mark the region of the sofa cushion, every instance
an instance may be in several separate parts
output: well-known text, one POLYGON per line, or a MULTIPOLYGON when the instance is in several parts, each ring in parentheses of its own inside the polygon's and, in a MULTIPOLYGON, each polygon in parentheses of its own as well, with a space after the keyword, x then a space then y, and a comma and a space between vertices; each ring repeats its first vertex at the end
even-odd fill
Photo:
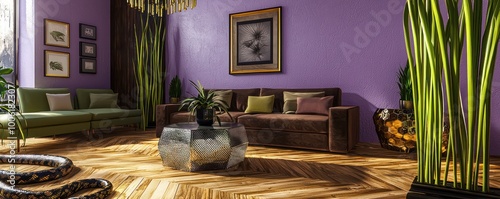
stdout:
POLYGON ((232 96, 232 90, 219 90, 214 92, 216 97, 217 97, 222 101, 224 101, 228 106, 228 110, 231 106, 232 96))
POLYGON ((44 111, 50 111, 50 109, 47 98, 46 93, 56 94, 60 94, 69 93, 69 89, 65 88, 23 88, 21 87, 17 89, 18 93, 20 110, 22 113, 26 113, 44 111))
POLYGON ((79 109, 88 109, 90 105, 90 93, 99 94, 112 94, 114 93, 113 90, 109 89, 76 89, 77 99, 78 103, 77 104, 79 109))
MULTIPOLYGON (((44 112, 22 113, 27 122, 28 128, 42 127, 47 126, 52 126, 70 124, 85 122, 90 122, 92 115, 88 113, 81 112, 75 111, 44 111, 44 112)), ((21 125, 25 125, 24 121, 21 121, 21 125)), ((19 119, 23 120, 20 116, 19 119)))
POLYGON ((237 121, 245 126, 245 128, 260 129, 268 129, 281 131, 304 132, 328 133, 328 116, 320 115, 312 115, 290 114, 273 113, 271 114, 255 114, 243 115, 239 117, 237 121))
MULTIPOLYGON (((248 89, 212 89, 213 90, 232 90, 232 98, 230 107, 229 111, 231 111, 244 112, 247 107, 247 102, 248 96, 259 96, 260 94, 260 89, 258 88, 252 88, 248 89)), ((211 90, 211 89, 206 89, 206 91, 211 90)))
POLYGON ((108 119, 123 118, 139 116, 141 116, 141 110, 137 109, 129 110, 130 109, 110 108, 99 108, 95 109, 83 109, 75 110, 81 112, 89 113, 92 115, 92 119, 93 121, 98 120, 108 119))
POLYGON ((319 92, 323 91, 325 92, 325 96, 334 96, 334 105, 332 106, 340 106, 341 104, 341 95, 342 93, 340 88, 321 88, 299 89, 284 89, 266 88, 262 88, 261 91, 260 95, 262 96, 271 95, 275 95, 274 109, 273 112, 283 113, 284 100, 283 93, 284 91, 295 92, 319 92))
MULTIPOLYGON (((190 116, 190 113, 188 112, 175 112, 171 114, 170 118, 170 122, 171 124, 183 122, 194 122, 195 120, 195 116, 190 116)), ((233 119, 232 123, 233 122, 236 122, 238 117, 242 115, 243 115, 247 114, 243 112, 233 111, 228 112, 230 113, 233 119)), ((219 117, 222 123, 223 122, 231 122, 231 118, 226 114, 220 114, 219 117)))
POLYGON ((47 100, 49 104, 50 111, 66 111, 73 110, 73 108, 71 100, 70 93, 62 94, 52 94, 46 93, 47 99, 47 100))
POLYGON ((300 97, 322 97, 326 94, 325 93, 324 91, 318 92, 291 92, 285 91, 283 92, 284 100, 283 113, 287 114, 294 113, 297 109, 297 98, 300 97))
POLYGON ((97 93, 91 93, 89 94, 90 100, 90 104, 88 108, 92 109, 99 108, 119 108, 119 106, 117 104, 118 98, 118 94, 116 93, 111 94, 97 93))
POLYGON ((329 108, 332 106, 334 97, 332 96, 327 96, 325 97, 319 97, 305 98, 301 97, 297 98, 297 109, 296 113, 299 114, 319 114, 328 116, 329 112, 329 108))
POLYGON ((246 110, 245 109, 245 113, 270 113, 273 111, 274 95, 269 95, 271 96, 249 96, 248 99, 248 106, 246 110))

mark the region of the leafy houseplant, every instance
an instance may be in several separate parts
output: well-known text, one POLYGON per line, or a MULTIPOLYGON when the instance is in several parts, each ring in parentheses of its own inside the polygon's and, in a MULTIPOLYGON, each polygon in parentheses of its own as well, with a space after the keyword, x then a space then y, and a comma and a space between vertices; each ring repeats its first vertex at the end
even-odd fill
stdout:
MULTIPOLYGON (((4 127, 10 131, 7 132, 13 132, 17 126, 17 128, 24 142, 26 141, 24 131, 22 128, 20 116, 22 119, 24 117, 15 106, 15 98, 9 97, 9 93, 11 95, 13 94, 8 90, 16 89, 16 85, 7 81, 3 76, 5 75, 9 75, 13 72, 13 68, 7 68, 3 66, 0 66, 0 96, 2 100, 0 103, 0 107, 1 111, 5 112, 11 115, 15 124, 16 125, 11 126, 10 121, 8 123, 8 127, 4 127)), ((26 120, 24 121, 24 122, 27 127, 26 120)))
POLYGON ((483 0, 464 0, 460 2, 456 0, 446 0, 447 13, 442 15, 439 0, 407 0, 404 15, 404 34, 412 82, 415 120, 416 124, 418 173, 415 185, 409 192, 408 197, 417 196, 412 193, 417 191, 419 184, 441 186, 441 191, 445 188, 450 175, 452 180, 450 184, 456 190, 464 190, 460 194, 480 192, 494 195, 489 186, 490 126, 490 104, 491 88, 500 34, 500 1, 496 0, 487 1, 487 10, 483 12, 483 0), (444 100, 446 100, 450 131, 449 142, 443 169, 440 148, 445 110, 444 100), (466 104, 462 102, 460 83, 461 72, 466 72, 467 89, 466 104), (466 66, 461 67, 461 59, 464 41, 466 41, 466 66), (447 21, 443 21, 443 16, 447 17, 447 21), (466 67, 466 71, 460 70, 466 67))
POLYGON ((12 68, 8 68, 3 66, 0 66, 0 96, 3 100, 4 99, 6 92, 9 90, 10 86, 13 86, 13 84, 6 81, 3 75, 8 75, 12 73, 13 71, 13 69, 12 68))
POLYGON ((196 120, 199 125, 204 126, 210 126, 213 124, 213 120, 214 116, 217 120, 220 127, 221 124, 220 119, 218 115, 214 114, 214 110, 220 112, 220 114, 227 113, 229 117, 234 120, 228 111, 228 105, 223 101, 221 97, 215 95, 215 91, 210 90, 206 93, 204 92, 204 88, 199 81, 196 83, 190 80, 191 85, 196 88, 198 93, 196 97, 191 97, 183 100, 179 109, 180 111, 183 107, 187 107, 188 111, 193 115, 196 115, 196 120))
POLYGON ((412 92, 411 74, 410 73, 408 62, 407 62, 405 67, 404 68, 400 68, 398 74, 398 85, 400 96, 400 109, 413 109, 412 92))
POLYGON ((178 103, 181 95, 181 82, 178 76, 177 75, 171 80, 170 84, 169 93, 170 99, 170 103, 178 103))

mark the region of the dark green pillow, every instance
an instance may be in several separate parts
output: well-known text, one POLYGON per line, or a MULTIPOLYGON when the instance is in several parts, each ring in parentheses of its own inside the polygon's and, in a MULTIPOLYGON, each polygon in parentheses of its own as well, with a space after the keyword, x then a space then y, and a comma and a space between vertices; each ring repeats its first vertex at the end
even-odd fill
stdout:
POLYGON ((121 108, 117 105, 118 97, 118 93, 110 94, 102 94, 90 93, 90 103, 89 108, 121 108))
POLYGON ((222 101, 224 101, 228 106, 228 110, 231 106, 232 98, 233 93, 232 90, 220 90, 218 91, 214 91, 216 97, 222 101))

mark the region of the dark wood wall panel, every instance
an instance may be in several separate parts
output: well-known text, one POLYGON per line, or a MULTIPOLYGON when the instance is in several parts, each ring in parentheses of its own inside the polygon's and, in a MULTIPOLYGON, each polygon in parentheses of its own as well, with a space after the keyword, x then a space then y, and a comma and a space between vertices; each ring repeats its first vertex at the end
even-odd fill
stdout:
POLYGON ((111 3, 111 87, 115 92, 120 94, 120 101, 119 99, 120 106, 132 108, 136 108, 136 86, 134 74, 135 47, 134 24, 140 24, 140 13, 130 8, 125 0, 112 0, 111 3))

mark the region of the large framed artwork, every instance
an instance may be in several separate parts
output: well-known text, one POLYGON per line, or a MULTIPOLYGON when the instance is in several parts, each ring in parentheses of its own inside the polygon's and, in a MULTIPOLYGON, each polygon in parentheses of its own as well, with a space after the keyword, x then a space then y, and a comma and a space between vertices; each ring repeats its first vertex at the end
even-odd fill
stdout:
POLYGON ((281 34, 281 25, 282 7, 275 7, 266 9, 230 14, 230 65, 229 74, 263 73, 278 72, 282 72, 281 51, 281 34))
POLYGON ((70 27, 69 23, 62 22, 48 19, 45 19, 44 33, 44 37, 45 45, 64 47, 69 48, 70 46, 70 27))
POLYGON ((69 53, 54 51, 45 50, 45 59, 44 63, 45 71, 45 76, 50 77, 66 77, 66 78, 70 76, 70 55, 69 53))

